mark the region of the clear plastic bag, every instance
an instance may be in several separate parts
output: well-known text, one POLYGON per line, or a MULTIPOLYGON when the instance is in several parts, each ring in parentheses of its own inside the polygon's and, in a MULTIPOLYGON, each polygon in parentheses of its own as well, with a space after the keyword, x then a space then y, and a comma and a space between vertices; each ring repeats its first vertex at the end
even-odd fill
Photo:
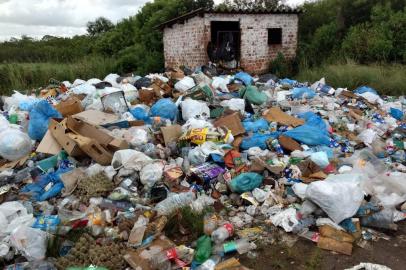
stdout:
POLYGON ((186 121, 190 119, 190 118, 203 119, 207 119, 210 115, 210 110, 206 103, 205 102, 201 102, 191 99, 187 99, 183 101, 182 101, 181 105, 182 111, 182 118, 186 121))
POLYGON ((27 155, 31 152, 32 146, 31 140, 29 136, 25 133, 17 129, 10 128, 0 133, 0 156, 11 161, 17 160, 27 155))
POLYGON ((12 233, 10 239, 12 246, 21 252, 27 260, 32 261, 37 260, 41 260, 45 258, 47 243, 47 233, 41 230, 28 227, 29 226, 18 226, 12 233))

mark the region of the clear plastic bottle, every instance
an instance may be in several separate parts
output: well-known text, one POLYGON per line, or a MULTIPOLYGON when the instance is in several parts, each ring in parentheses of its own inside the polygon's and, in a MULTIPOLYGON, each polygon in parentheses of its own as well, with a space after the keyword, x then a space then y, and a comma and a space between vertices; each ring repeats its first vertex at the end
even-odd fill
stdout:
POLYGON ((158 215, 170 215, 173 211, 189 204, 195 199, 195 194, 192 192, 184 192, 186 193, 181 193, 173 195, 168 197, 164 200, 160 202, 155 206, 155 210, 157 211, 158 215))
POLYGON ((237 251, 240 254, 244 254, 248 252, 253 249, 253 244, 251 244, 246 238, 242 238, 237 240, 228 242, 225 243, 220 245, 220 244, 215 246, 212 253, 219 256, 224 256, 224 254, 235 252, 237 251))
POLYGON ((224 223, 221 227, 217 228, 211 235, 213 241, 217 244, 223 243, 223 242, 233 234, 233 225, 230 223, 224 223))
POLYGON ((211 257, 198 267, 197 266, 196 270, 214 270, 216 265, 221 261, 221 257, 217 255, 215 255, 211 257))

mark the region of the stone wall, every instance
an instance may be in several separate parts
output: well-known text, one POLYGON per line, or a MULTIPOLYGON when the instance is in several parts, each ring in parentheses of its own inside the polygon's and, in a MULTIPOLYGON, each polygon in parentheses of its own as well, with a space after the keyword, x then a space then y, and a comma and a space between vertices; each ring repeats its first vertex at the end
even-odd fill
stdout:
POLYGON ((252 73, 265 73, 269 68, 270 63, 280 51, 288 58, 292 58, 296 55, 298 24, 298 18, 297 14, 222 14, 208 13, 201 17, 197 16, 186 21, 182 24, 176 24, 171 27, 164 28, 164 47, 165 63, 166 67, 175 67, 181 65, 186 65, 193 68, 208 63, 207 50, 207 45, 211 37, 210 21, 239 21, 241 30, 241 54, 240 65, 246 71, 252 73), (268 28, 282 28, 282 45, 268 45, 268 28))

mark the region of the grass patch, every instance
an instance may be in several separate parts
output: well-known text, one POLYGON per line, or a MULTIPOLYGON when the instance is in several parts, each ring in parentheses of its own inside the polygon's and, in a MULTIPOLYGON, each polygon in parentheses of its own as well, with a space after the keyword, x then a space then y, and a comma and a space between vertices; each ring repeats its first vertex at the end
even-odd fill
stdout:
POLYGON ((56 63, 12 63, 0 64, 0 94, 4 95, 8 95, 14 90, 22 91, 43 86, 47 86, 50 79, 52 78, 61 81, 67 80, 73 82, 77 77, 86 80, 92 78, 98 78, 103 79, 108 74, 114 71, 114 67, 115 63, 113 59, 109 58, 95 57, 87 57, 76 63, 68 63, 64 64, 56 63))
POLYGON ((366 85, 376 89, 380 94, 397 96, 406 94, 406 65, 361 65, 350 63, 342 64, 326 65, 321 67, 309 69, 301 69, 299 73, 295 78, 300 81, 306 81, 313 82, 325 77, 328 84, 336 88, 339 87, 346 87, 350 90, 353 90, 359 86, 366 85))
POLYGON ((306 270, 313 270, 320 269, 320 266, 322 261, 322 257, 321 252, 319 248, 315 248, 308 260, 305 262, 306 270))

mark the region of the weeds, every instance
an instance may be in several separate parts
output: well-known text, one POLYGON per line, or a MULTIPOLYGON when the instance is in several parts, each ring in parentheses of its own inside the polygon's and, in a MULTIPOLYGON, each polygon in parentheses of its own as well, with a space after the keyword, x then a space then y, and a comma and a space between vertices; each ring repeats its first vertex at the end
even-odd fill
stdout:
POLYGON ((351 63, 342 64, 328 65, 317 68, 307 69, 301 69, 300 73, 296 76, 296 80, 303 81, 313 82, 325 77, 328 84, 334 87, 346 87, 351 90, 363 85, 369 86, 377 90, 380 94, 397 96, 406 94, 406 66, 402 65, 386 65, 382 66, 376 65, 359 65, 351 63))

